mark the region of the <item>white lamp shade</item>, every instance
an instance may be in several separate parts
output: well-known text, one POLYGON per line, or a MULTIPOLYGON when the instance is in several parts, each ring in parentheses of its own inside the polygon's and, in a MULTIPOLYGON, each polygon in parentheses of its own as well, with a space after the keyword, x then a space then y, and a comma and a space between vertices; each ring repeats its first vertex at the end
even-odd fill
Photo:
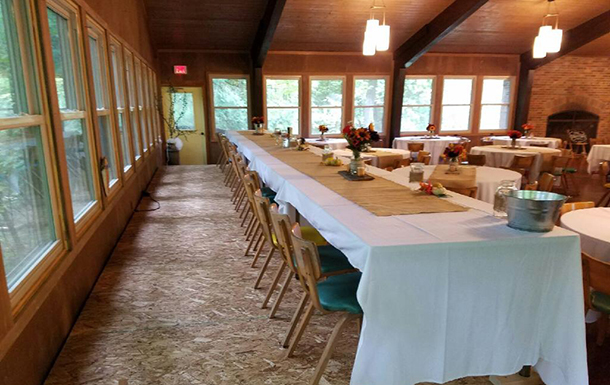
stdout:
POLYGON ((538 35, 535 39, 534 43, 533 52, 533 58, 538 59, 544 58, 547 54, 545 44, 546 43, 543 37, 538 35))
POLYGON ((363 46, 363 55, 366 56, 371 56, 375 55, 376 51, 376 43, 374 38, 374 34, 372 34, 367 31, 366 33, 365 31, 365 36, 363 46))
POLYGON ((561 29, 552 29, 551 31, 546 33, 545 38, 545 44, 547 53, 556 53, 560 51, 562 42, 563 32, 561 29))
POLYGON ((388 25, 382 25, 377 27, 377 33, 376 50, 379 51, 386 51, 389 49, 390 41, 390 26, 388 25))
POLYGON ((367 37, 375 43, 377 41, 377 37, 379 25, 379 20, 375 19, 369 19, 367 21, 365 33, 365 41, 367 37))

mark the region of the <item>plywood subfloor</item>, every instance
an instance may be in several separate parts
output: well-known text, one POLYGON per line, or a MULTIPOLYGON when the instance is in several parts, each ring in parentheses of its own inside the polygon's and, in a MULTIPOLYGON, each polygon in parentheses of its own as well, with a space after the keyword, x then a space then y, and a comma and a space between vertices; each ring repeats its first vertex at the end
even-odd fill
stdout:
MULTIPOLYGON (((271 277, 266 277, 261 291, 252 288, 257 272, 249 267, 250 257, 243 257, 245 243, 220 173, 215 166, 174 166, 158 173, 149 189, 162 206, 156 211, 135 213, 94 289, 47 380, 45 385, 110 385, 126 379, 129 385, 307 384, 337 318, 330 316, 315 316, 293 358, 284 361, 279 344, 297 302, 298 284, 288 295, 279 313, 279 319, 268 320, 267 311, 259 307, 271 277)), ((357 344, 355 324, 346 333, 329 365, 321 384, 348 385, 357 344)), ((489 383, 485 377, 457 380, 451 384, 472 385, 489 383)), ((144 201, 139 209, 156 207, 155 203, 144 201)))

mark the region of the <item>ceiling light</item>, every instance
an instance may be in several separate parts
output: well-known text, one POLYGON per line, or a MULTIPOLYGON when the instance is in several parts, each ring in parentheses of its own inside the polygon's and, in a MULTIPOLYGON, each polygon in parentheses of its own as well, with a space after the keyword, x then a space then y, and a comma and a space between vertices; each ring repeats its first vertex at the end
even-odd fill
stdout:
POLYGON ((535 39, 533 53, 533 58, 545 58, 547 53, 556 53, 560 51, 563 37, 563 31, 558 28, 559 16, 555 2, 555 0, 548 0, 548 6, 547 13, 544 17, 538 35, 535 39), (554 11, 550 10, 553 6, 554 11))

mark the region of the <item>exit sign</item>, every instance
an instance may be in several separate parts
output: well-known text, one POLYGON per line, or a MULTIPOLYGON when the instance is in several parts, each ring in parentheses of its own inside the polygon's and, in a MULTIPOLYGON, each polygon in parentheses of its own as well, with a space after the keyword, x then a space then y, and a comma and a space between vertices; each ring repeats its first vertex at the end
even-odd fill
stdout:
POLYGON ((186 75, 187 73, 187 66, 185 65, 175 65, 174 68, 174 74, 181 75, 186 75))

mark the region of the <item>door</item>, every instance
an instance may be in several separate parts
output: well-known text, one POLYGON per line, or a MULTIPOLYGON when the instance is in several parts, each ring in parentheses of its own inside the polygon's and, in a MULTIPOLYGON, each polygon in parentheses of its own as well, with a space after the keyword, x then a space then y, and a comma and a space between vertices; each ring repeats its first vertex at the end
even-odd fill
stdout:
MULTIPOLYGON (((169 87, 163 87, 162 91, 163 95, 163 102, 164 116, 170 116, 170 105, 173 105, 173 116, 177 120, 176 127, 186 135, 179 135, 183 143, 183 147, 179 153, 181 165, 202 165, 207 163, 204 113, 203 108, 203 97, 202 88, 198 87, 179 87, 173 88, 173 93, 169 93, 169 87), (170 101, 170 94, 173 99, 173 104, 170 101)), ((167 127, 165 126, 166 132, 166 136, 169 137, 167 127)))

